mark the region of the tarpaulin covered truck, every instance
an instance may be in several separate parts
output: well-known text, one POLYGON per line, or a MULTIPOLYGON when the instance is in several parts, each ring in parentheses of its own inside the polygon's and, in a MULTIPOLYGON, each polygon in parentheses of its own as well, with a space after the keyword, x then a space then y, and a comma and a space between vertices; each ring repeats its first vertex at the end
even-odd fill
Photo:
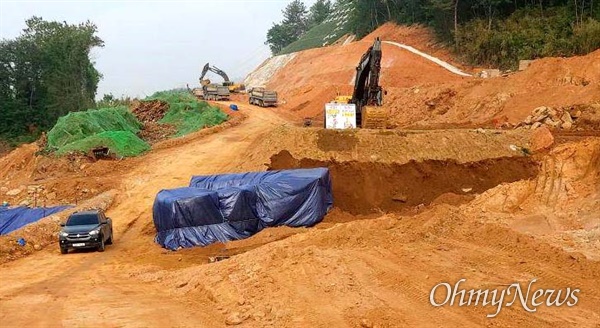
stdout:
POLYGON ((202 176, 194 176, 190 183, 190 187, 171 190, 162 190, 156 197, 153 208, 153 218, 157 233, 155 241, 167 249, 174 249, 198 246, 204 246, 214 243, 246 238, 266 228, 275 226, 310 227, 320 222, 333 205, 331 182, 328 169, 324 168, 305 169, 202 176))

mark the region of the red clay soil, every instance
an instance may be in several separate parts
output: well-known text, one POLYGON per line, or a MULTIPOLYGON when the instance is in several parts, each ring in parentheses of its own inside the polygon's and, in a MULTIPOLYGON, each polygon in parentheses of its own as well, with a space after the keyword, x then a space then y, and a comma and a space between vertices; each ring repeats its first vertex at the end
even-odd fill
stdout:
MULTIPOLYGON (((566 58, 546 58, 537 60, 526 70, 508 76, 488 79, 461 77, 452 73, 424 58, 392 45, 384 44, 383 49, 381 84, 388 93, 384 98, 384 105, 390 112, 389 127, 455 127, 498 126, 505 122, 515 124, 524 120, 538 106, 561 107, 600 102, 600 49, 585 56, 566 58)), ((375 36, 380 35, 385 40, 405 43, 425 52, 430 51, 444 59, 448 59, 448 51, 442 48, 436 48, 434 39, 421 28, 409 28, 386 24, 361 41, 342 46, 334 46, 309 50, 301 52, 272 78, 267 85, 279 92, 283 104, 280 108, 295 115, 299 120, 305 117, 311 117, 322 120, 324 105, 335 98, 336 94, 351 95, 355 68, 362 55, 372 43, 375 36)))
POLYGON ((133 103, 131 107, 132 112, 143 125, 142 129, 139 133, 139 137, 150 143, 155 143, 159 141, 167 139, 172 136, 177 132, 175 126, 168 124, 161 124, 157 123, 164 117, 170 106, 165 102, 155 100, 153 101, 138 101, 133 103))
POLYGON ((151 122, 157 122, 161 120, 169 109, 169 105, 165 102, 158 100, 152 101, 139 101, 132 104, 131 109, 132 113, 137 117, 139 121, 144 123, 151 122))
POLYGON ((432 56, 436 57, 464 70, 470 71, 474 68, 458 61, 447 47, 441 42, 437 41, 433 30, 421 25, 401 26, 394 23, 386 23, 364 38, 366 40, 371 40, 377 37, 386 41, 395 41, 415 48, 432 56))
MULTIPOLYGON (((351 95, 353 79, 355 75, 355 68, 362 55, 371 45, 373 41, 361 41, 344 46, 314 49, 309 50, 301 53, 294 59, 271 80, 267 87, 278 90, 286 108, 295 113, 300 117, 322 117, 322 113, 324 104, 334 99, 338 92, 343 95, 351 95)), ((382 61, 383 72, 381 78, 382 86, 394 86, 407 88, 418 83, 443 83, 449 81, 459 82, 462 78, 449 72, 426 60, 414 60, 413 55, 406 51, 385 43, 383 47, 384 57, 382 61), (410 65, 401 64, 410 62, 410 65)))
POLYGON ((9 144, 2 140, 0 140, 0 156, 2 156, 8 153, 9 153, 12 148, 9 144))
POLYGON ((456 203, 456 198, 444 194, 468 195, 470 193, 480 193, 502 183, 513 182, 535 177, 538 172, 538 164, 530 157, 498 158, 469 163, 459 163, 452 161, 429 160, 420 162, 412 161, 402 165, 371 162, 364 163, 353 161, 348 162, 324 161, 309 159, 294 159, 289 152, 283 151, 271 157, 270 170, 324 167, 329 168, 334 189, 333 194, 337 207, 352 214, 367 214, 379 211, 390 212, 400 212, 418 206, 428 205, 435 201, 442 204, 446 198, 451 203, 456 203))

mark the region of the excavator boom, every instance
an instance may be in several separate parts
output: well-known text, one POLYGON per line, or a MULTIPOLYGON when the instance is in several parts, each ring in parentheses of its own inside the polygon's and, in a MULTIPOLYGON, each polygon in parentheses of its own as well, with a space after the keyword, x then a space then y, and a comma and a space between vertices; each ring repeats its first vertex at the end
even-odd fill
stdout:
POLYGON ((363 55, 356 69, 356 73, 354 91, 351 100, 348 102, 356 105, 356 112, 357 126, 364 128, 386 128, 387 112, 382 108, 383 100, 383 90, 379 83, 381 68, 381 61, 382 57, 381 42, 378 37, 372 46, 363 55))
POLYGON ((212 67, 208 62, 203 68, 202 73, 199 79, 202 86, 211 84, 210 80, 204 78, 209 71, 217 74, 222 77, 224 81, 222 85, 228 87, 231 92, 238 92, 245 89, 245 86, 242 84, 237 84, 229 79, 228 75, 222 70, 213 65, 212 67))

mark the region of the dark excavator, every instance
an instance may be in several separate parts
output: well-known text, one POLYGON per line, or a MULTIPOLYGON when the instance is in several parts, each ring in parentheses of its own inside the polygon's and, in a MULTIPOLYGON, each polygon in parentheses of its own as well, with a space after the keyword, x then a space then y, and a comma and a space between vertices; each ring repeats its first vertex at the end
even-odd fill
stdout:
POLYGON ((213 65, 212 67, 208 62, 204 67, 201 75, 199 79, 202 86, 211 84, 211 81, 208 79, 203 79, 209 71, 210 71, 222 77, 224 81, 221 85, 228 87, 230 92, 239 92, 244 90, 245 86, 242 84, 237 84, 229 79, 228 75, 222 70, 213 65))
POLYGON ((379 85, 379 81, 381 70, 381 61, 382 57, 381 40, 377 38, 374 43, 362 56, 356 69, 355 84, 352 96, 337 96, 334 101, 337 103, 348 103, 356 105, 356 119, 357 127, 363 128, 378 129, 386 128, 387 114, 386 110, 382 108, 384 89, 379 85))

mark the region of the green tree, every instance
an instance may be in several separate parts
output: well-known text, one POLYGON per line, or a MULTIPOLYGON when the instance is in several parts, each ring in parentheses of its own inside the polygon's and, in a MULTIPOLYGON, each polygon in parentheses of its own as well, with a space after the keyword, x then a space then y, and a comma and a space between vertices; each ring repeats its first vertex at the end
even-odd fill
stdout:
POLYGON ((390 20, 390 15, 387 9, 388 9, 387 2, 380 0, 355 0, 355 9, 351 21, 355 33, 361 37, 369 33, 381 25, 390 20))
POLYGON ((308 12, 304 3, 299 0, 291 1, 282 12, 284 17, 283 21, 279 24, 275 24, 267 31, 267 41, 265 42, 270 48, 273 54, 277 54, 282 49, 286 46, 299 39, 308 30, 308 12))
POLYGON ((295 41, 292 36, 289 26, 281 24, 274 24, 268 31, 267 36, 267 40, 264 44, 268 44, 273 54, 277 54, 286 46, 295 41))
POLYGON ((300 0, 294 0, 287 5, 283 12, 284 18, 282 22, 282 25, 287 27, 290 34, 290 36, 293 40, 292 42, 297 40, 307 31, 308 25, 308 12, 305 4, 300 0))
POLYGON ((320 24, 327 19, 327 18, 331 13, 333 9, 333 6, 330 0, 318 0, 310 7, 308 17, 308 22, 309 28, 320 24))
POLYGON ((89 21, 81 24, 73 25, 62 22, 50 22, 36 16, 26 21, 26 27, 21 35, 13 40, 0 40, 0 101, 1 105, 0 135, 17 136, 41 129, 50 129, 59 117, 69 112, 93 107, 97 86, 101 76, 90 59, 91 48, 103 46, 103 41, 96 36, 97 27, 89 21))

